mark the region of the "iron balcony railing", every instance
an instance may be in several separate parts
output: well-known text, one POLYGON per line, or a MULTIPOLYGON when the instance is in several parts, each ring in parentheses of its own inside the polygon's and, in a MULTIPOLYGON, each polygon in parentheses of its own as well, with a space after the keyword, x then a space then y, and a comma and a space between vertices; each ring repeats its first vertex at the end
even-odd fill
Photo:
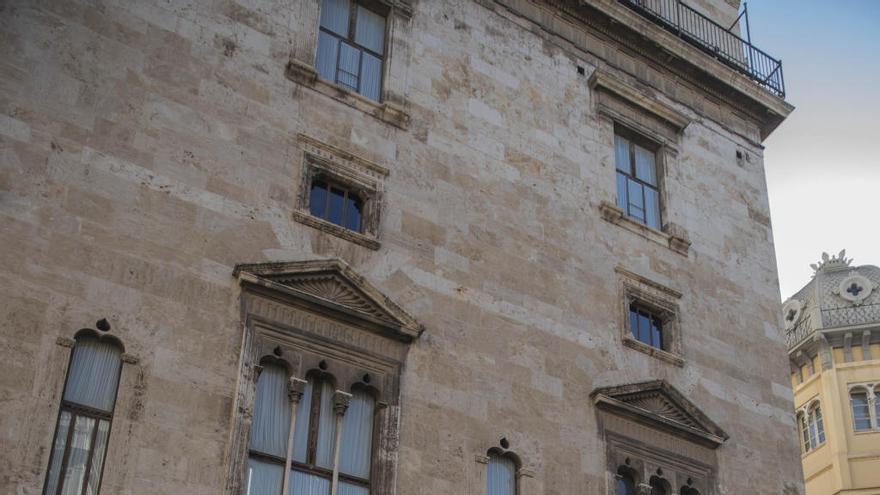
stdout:
POLYGON ((822 309, 821 312, 824 327, 835 327, 875 323, 880 322, 880 303, 856 306, 822 309))
POLYGON ((678 0, 619 0, 620 2, 709 54, 730 67, 746 75, 763 87, 781 97, 785 96, 784 82, 781 61, 772 57, 732 31, 739 21, 739 17, 730 28, 726 28, 678 0))

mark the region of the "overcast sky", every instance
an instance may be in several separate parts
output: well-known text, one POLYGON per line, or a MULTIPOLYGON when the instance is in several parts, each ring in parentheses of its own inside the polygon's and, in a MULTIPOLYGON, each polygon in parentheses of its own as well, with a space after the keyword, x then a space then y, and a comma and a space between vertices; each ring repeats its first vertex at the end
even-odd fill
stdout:
POLYGON ((811 264, 819 260, 823 251, 835 253, 845 248, 856 264, 880 264, 880 104, 880 0, 754 0, 748 2, 753 44, 775 57, 782 59, 788 100, 797 109, 765 142, 765 163, 782 297, 786 299, 808 282, 812 274, 811 264))

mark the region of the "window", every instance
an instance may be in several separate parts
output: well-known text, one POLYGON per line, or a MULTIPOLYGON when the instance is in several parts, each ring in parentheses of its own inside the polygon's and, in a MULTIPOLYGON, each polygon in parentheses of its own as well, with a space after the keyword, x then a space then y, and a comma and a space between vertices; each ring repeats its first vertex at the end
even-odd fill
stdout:
POLYGON ((487 486, 486 491, 487 495, 516 495, 516 464, 514 460, 508 456, 498 454, 494 452, 490 452, 486 478, 487 486))
POLYGON ((804 453, 809 452, 821 445, 825 442, 825 434, 821 408, 818 401, 814 401, 809 405, 798 412, 797 419, 800 429, 804 453))
POLYGON ((651 495, 671 495, 671 487, 669 483, 664 479, 657 476, 652 476, 649 481, 651 489, 651 495))
POLYGON ((871 413, 869 403, 868 392, 864 389, 859 388, 851 390, 850 395, 853 418, 853 423, 855 431, 861 431, 872 429, 871 413))
POLYGON ((617 480, 617 484, 616 495, 636 495, 635 486, 635 477, 632 473, 632 469, 622 465, 618 470, 616 478, 617 480))
POLYGON ((321 5, 320 24, 317 47, 316 68, 321 77, 376 101, 380 101, 385 43, 385 16, 380 14, 357 1, 347 0, 323 0, 321 5))
POLYGON ((876 431, 880 430, 880 400, 877 399, 880 394, 880 384, 865 383, 850 386, 850 395, 853 423, 853 427, 856 432, 867 431, 876 431))
POLYGON ((322 178, 315 178, 311 185, 309 199, 309 210, 312 215, 353 231, 362 232, 362 218, 364 202, 356 192, 322 178))
POLYGON ((655 315, 651 311, 634 302, 629 306, 629 324, 631 333, 635 339, 650 346, 662 349, 663 345, 662 333, 663 325, 661 318, 655 315))
POLYGON ((44 489, 44 495, 97 495, 99 491, 116 397, 121 367, 121 348, 106 340, 89 334, 76 338, 70 361, 44 489))
POLYGON ((617 205, 627 216, 648 226, 655 229, 661 229, 659 184, 656 160, 656 152, 646 147, 646 143, 638 144, 639 138, 623 131, 616 131, 614 139, 617 192, 617 205))
MULTIPOLYGON (((288 482, 290 492, 299 495, 329 495, 334 482, 338 483, 337 493, 348 495, 368 495, 370 490, 370 477, 375 401, 366 390, 355 388, 349 398, 347 407, 340 403, 331 378, 325 375, 309 377, 301 397, 297 403, 292 442, 291 470, 288 482)), ((257 384, 249 446, 248 478, 246 484, 246 495, 279 495, 283 492, 284 474, 290 430, 291 404, 288 396, 286 368, 278 365, 266 365, 260 374, 257 384)))

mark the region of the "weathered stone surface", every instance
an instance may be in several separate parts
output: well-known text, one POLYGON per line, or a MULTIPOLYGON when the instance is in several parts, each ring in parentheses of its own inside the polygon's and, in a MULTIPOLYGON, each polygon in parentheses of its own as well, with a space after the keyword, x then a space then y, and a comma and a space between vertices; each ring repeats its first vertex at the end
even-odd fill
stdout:
MULTIPOLYGON (((473 461, 504 437, 533 475, 528 494, 604 493, 608 481, 603 441, 589 393, 595 388, 660 378, 672 384, 731 436, 717 451, 717 494, 800 494, 801 477, 782 337, 770 329, 780 328, 777 284, 758 123, 745 111, 573 22, 558 36, 493 1, 414 2, 410 15, 395 14, 385 95, 398 109, 342 98, 287 76, 291 57, 311 65, 319 1, 226 2, 119 1, 101 3, 10 1, 0 7, 0 411, 0 492, 41 494, 70 351, 55 342, 105 317, 137 363, 124 366, 101 493, 216 494, 223 491, 241 349, 240 288, 231 271, 237 263, 341 258, 426 327, 411 347, 401 377, 398 494, 482 494, 473 461), (650 86, 658 101, 689 119, 665 165, 664 220, 688 233, 690 247, 676 250, 602 219, 599 205, 614 202, 613 122, 599 114, 587 78, 602 65, 629 82, 650 86), (300 133, 387 168, 376 251, 293 220, 303 163, 300 133), (617 266, 680 292, 681 368, 624 346, 621 341, 617 266)), ((729 2, 704 0, 708 13, 733 18, 729 2)))

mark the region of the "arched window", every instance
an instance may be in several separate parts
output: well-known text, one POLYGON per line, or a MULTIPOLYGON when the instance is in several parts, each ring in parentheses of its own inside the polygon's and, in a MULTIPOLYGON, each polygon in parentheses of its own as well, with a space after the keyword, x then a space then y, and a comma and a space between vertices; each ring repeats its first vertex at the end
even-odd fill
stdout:
MULTIPOLYGON (((296 408, 288 491, 297 495, 328 495, 336 474, 339 495, 369 495, 373 430, 376 400, 365 388, 354 388, 346 406, 335 402, 336 391, 332 380, 326 375, 311 375, 308 380, 296 408), (339 445, 338 465, 336 452, 339 445), (337 440, 337 428, 341 432, 337 440)), ((287 373, 283 367, 276 365, 266 365, 261 373, 257 383, 250 441, 250 456, 246 494, 251 495, 281 495, 288 440, 291 408, 288 396, 287 373)))
POLYGON ((624 466, 619 466, 617 474, 617 495, 635 495, 636 493, 635 489, 636 479, 631 468, 624 466))
POLYGON ((874 387, 874 411, 875 427, 880 428, 880 383, 874 387))
POLYGON ((805 453, 810 451, 811 449, 809 426, 808 425, 806 415, 804 412, 799 412, 797 415, 797 421, 800 429, 802 441, 803 450, 805 453))
POLYGON ((500 454, 494 451, 490 451, 486 477, 487 483, 486 495, 516 495, 516 470, 517 468, 515 460, 509 456, 500 454))
POLYGON ((870 430, 872 428, 871 421, 871 413, 869 403, 868 391, 863 388, 853 388, 850 392, 851 405, 854 429, 856 431, 870 430))
POLYGON ((668 481, 664 479, 657 476, 652 476, 649 481, 651 488, 651 495, 671 495, 671 487, 668 481))
POLYGON ((77 338, 71 356, 44 490, 45 495, 66 495, 95 494, 99 491, 110 428, 113 416, 121 367, 122 349, 107 339, 100 339, 93 335, 83 335, 77 338))
POLYGON ((809 414, 810 446, 812 450, 825 442, 825 436, 824 427, 821 409, 818 402, 810 407, 809 414))

